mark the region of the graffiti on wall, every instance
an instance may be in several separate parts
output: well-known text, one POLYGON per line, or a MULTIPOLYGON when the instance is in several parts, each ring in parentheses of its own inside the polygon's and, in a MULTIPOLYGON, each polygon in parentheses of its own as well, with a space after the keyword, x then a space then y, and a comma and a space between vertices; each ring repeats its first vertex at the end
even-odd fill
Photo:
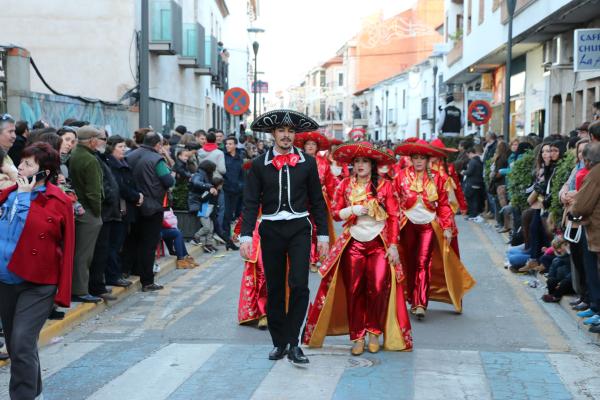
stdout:
POLYGON ((50 126, 59 127, 63 126, 63 121, 69 118, 76 118, 77 120, 88 121, 93 125, 106 128, 109 134, 117 134, 128 137, 131 136, 130 129, 128 125, 128 116, 130 112, 123 106, 113 106, 100 103, 85 103, 68 97, 37 93, 30 92, 27 96, 20 96, 20 118, 29 122, 30 127, 35 121, 42 120, 48 122, 50 126))

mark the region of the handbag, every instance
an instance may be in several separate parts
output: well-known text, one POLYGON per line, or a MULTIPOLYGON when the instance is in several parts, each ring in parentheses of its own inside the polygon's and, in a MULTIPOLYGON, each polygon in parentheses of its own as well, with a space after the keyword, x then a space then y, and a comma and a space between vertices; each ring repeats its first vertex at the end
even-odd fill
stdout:
POLYGON ((574 237, 572 233, 573 225, 573 221, 569 220, 566 225, 566 227, 563 235, 565 240, 566 240, 572 243, 579 243, 579 242, 581 238, 582 230, 582 226, 578 224, 577 223, 576 230, 574 237))
POLYGON ((209 202, 204 202, 198 211, 197 216, 200 217, 207 218, 211 215, 215 205, 209 204, 209 202))

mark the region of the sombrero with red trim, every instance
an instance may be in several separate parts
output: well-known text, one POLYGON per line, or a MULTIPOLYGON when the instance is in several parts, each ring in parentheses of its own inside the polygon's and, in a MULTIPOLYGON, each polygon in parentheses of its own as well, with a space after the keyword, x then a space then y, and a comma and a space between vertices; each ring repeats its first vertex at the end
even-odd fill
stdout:
POLYGON ((340 145, 333 153, 334 160, 343 163, 350 164, 356 157, 365 157, 374 160, 381 165, 391 164, 395 162, 395 158, 384 151, 377 148, 369 142, 357 142, 355 143, 348 143, 340 145))
POLYGON ((354 128, 348 132, 348 135, 349 139, 355 141, 364 140, 364 139, 366 135, 366 130, 363 128, 354 128))
POLYGON ((430 145, 434 147, 438 148, 444 151, 453 153, 458 152, 458 149, 447 147, 446 147, 444 143, 441 139, 438 138, 430 142, 430 145))
POLYGON ((406 156, 410 156, 414 154, 418 154, 427 156, 432 157, 438 157, 443 158, 447 156, 447 155, 444 151, 439 149, 432 146, 424 140, 420 139, 408 141, 406 141, 397 146, 394 153, 406 156))
POLYGON ((317 131, 312 131, 310 132, 305 132, 296 134, 294 141, 294 146, 298 147, 302 149, 307 141, 314 141, 317 145, 319 151, 323 151, 329 149, 330 145, 330 141, 324 135, 317 131))

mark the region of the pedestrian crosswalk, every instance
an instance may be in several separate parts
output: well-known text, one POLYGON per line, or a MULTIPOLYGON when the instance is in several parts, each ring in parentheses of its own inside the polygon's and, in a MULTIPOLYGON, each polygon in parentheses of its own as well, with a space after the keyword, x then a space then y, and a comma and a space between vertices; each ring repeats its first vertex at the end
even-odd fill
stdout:
MULTIPOLYGON (((242 345, 223 343, 178 343, 162 344, 149 342, 136 344, 111 342, 103 343, 73 342, 66 351, 59 351, 60 345, 52 346, 41 353, 44 369, 44 398, 48 400, 69 399, 125 399, 164 400, 215 399, 303 399, 420 399, 497 399, 501 400, 530 399, 579 399, 600 398, 600 367, 592 358, 567 353, 525 352, 485 352, 465 350, 417 349, 411 353, 383 352, 355 357, 349 355, 347 346, 330 346, 306 351, 312 361, 308 369, 295 368, 284 360, 275 362, 267 360, 269 345, 242 345)), ((5 387, 7 376, 5 372, 0 375, 0 385, 5 387)))

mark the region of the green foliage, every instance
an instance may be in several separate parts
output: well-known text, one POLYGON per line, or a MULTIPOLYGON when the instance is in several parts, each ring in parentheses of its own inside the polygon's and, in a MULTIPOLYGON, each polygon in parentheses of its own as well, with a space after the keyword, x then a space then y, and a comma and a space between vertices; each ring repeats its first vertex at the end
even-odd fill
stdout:
POLYGON ((560 222, 562 218, 563 208, 559 198, 559 191, 568 179, 572 170, 575 166, 576 162, 576 157, 574 152, 569 151, 564 156, 557 164, 551 183, 551 193, 552 197, 550 209, 549 210, 554 222, 560 222))
POLYGON ((188 183, 183 181, 176 183, 173 189, 172 194, 172 208, 175 210, 183 210, 188 211, 188 204, 187 200, 188 196, 188 183))
POLYGON ((487 190, 490 186, 490 173, 492 164, 492 160, 491 158, 485 161, 484 170, 484 182, 487 190))
POLYGON ((528 206, 527 199, 528 195, 524 192, 533 182, 533 171, 535 163, 535 158, 532 151, 528 151, 521 156, 521 158, 515 161, 508 177, 508 190, 510 197, 511 204, 521 210, 525 210, 528 206))

